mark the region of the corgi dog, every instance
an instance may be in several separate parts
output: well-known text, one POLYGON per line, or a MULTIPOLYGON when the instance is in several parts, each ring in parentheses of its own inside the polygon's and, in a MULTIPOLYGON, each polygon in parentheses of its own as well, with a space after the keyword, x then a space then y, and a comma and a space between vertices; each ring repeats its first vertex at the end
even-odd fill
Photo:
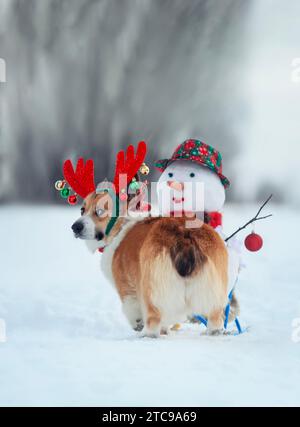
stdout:
POLYGON ((111 209, 112 204, 108 193, 99 193, 94 192, 85 197, 81 212, 82 216, 72 225, 74 236, 87 241, 90 248, 104 248, 101 263, 104 274, 114 285, 122 302, 123 311, 132 327, 140 331, 142 337, 155 337, 168 333, 169 327, 176 323, 185 321, 187 317, 200 313, 208 318, 208 333, 217 334, 223 332, 224 309, 228 301, 228 253, 224 241, 212 227, 203 223, 197 228, 187 228, 187 218, 165 217, 143 217, 139 219, 133 219, 128 216, 118 216, 108 236, 105 232, 112 216, 111 209))
MULTIPOLYGON (((117 153, 114 181, 110 183, 104 181, 96 187, 94 177, 94 165, 92 160, 79 159, 75 168, 70 160, 65 160, 63 168, 65 182, 59 182, 59 187, 67 183, 76 194, 84 200, 81 210, 81 217, 71 226, 75 237, 85 240, 91 250, 104 250, 101 263, 105 275, 114 285, 121 299, 124 313, 133 328, 141 332, 141 336, 158 337, 161 333, 166 334, 170 326, 182 321, 195 314, 200 314, 208 318, 208 333, 215 334, 222 332, 224 320, 224 309, 228 301, 228 292, 231 287, 231 269, 228 265, 228 250, 222 238, 213 228, 196 218, 176 217, 146 217, 132 218, 131 201, 135 201, 135 195, 129 191, 138 178, 138 173, 143 167, 147 149, 145 141, 140 141, 136 151, 132 145, 128 146, 126 152, 122 150, 117 153)), ((234 298, 231 304, 231 318, 235 316, 233 308, 238 308, 234 298)), ((70 196, 69 203, 73 203, 74 196, 70 196)), ((135 210, 141 210, 137 203, 135 210)))

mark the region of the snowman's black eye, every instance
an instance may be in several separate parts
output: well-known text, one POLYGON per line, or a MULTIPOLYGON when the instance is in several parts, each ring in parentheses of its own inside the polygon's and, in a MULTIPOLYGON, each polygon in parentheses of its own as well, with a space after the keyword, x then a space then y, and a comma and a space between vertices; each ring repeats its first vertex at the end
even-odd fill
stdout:
POLYGON ((171 179, 173 177, 173 173, 169 172, 168 175, 171 179))
POLYGON ((191 179, 192 178, 195 177, 195 173, 193 172, 191 173, 190 174, 191 179))

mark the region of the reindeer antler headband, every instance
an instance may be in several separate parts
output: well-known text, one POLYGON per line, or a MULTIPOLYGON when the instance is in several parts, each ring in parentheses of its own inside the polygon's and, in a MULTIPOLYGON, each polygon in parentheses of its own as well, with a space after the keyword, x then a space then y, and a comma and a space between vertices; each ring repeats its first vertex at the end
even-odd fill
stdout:
MULTIPOLYGON (((119 151, 116 158, 116 162, 115 173, 113 183, 113 188, 116 196, 116 216, 112 217, 108 229, 108 234, 119 215, 119 199, 123 201, 127 200, 128 185, 134 185, 135 177, 139 170, 144 175, 149 174, 149 169, 144 162, 147 151, 147 147, 145 141, 140 141, 135 154, 133 145, 127 146, 126 155, 124 150, 119 151)), ((62 197, 68 199, 69 204, 74 205, 77 203, 77 196, 84 198, 95 191, 98 193, 108 189, 101 187, 96 187, 94 177, 94 162, 90 158, 85 164, 83 157, 78 160, 75 170, 70 159, 64 162, 63 169, 64 180, 60 180, 55 183, 55 187, 60 193, 62 197), (71 190, 74 192, 72 195, 71 190)))

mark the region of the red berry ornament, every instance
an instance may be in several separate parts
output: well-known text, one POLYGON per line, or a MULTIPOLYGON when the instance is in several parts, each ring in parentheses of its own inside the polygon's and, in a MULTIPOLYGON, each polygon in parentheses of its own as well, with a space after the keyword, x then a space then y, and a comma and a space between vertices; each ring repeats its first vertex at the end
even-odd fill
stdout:
POLYGON ((76 205, 77 203, 77 196, 75 195, 70 195, 68 198, 68 203, 71 205, 76 205))
POLYGON ((246 238, 244 242, 245 246, 249 251, 254 252, 258 251, 262 248, 263 244, 263 240, 261 236, 253 232, 249 235, 246 238))

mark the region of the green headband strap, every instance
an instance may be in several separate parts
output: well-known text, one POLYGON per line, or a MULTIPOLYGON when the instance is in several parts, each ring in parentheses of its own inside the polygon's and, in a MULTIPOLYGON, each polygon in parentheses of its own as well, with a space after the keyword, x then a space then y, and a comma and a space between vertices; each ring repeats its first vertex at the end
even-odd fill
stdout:
POLYGON ((116 212, 116 216, 112 216, 107 226, 105 231, 105 235, 108 236, 111 230, 115 224, 117 220, 119 217, 119 198, 117 195, 116 200, 115 210, 116 212))
POLYGON ((98 194, 102 192, 104 192, 109 193, 113 201, 116 200, 115 205, 115 216, 112 216, 107 226, 105 231, 105 235, 108 236, 111 230, 119 217, 120 212, 119 203, 120 202, 119 197, 112 189, 108 188, 97 188, 96 193, 98 194))

